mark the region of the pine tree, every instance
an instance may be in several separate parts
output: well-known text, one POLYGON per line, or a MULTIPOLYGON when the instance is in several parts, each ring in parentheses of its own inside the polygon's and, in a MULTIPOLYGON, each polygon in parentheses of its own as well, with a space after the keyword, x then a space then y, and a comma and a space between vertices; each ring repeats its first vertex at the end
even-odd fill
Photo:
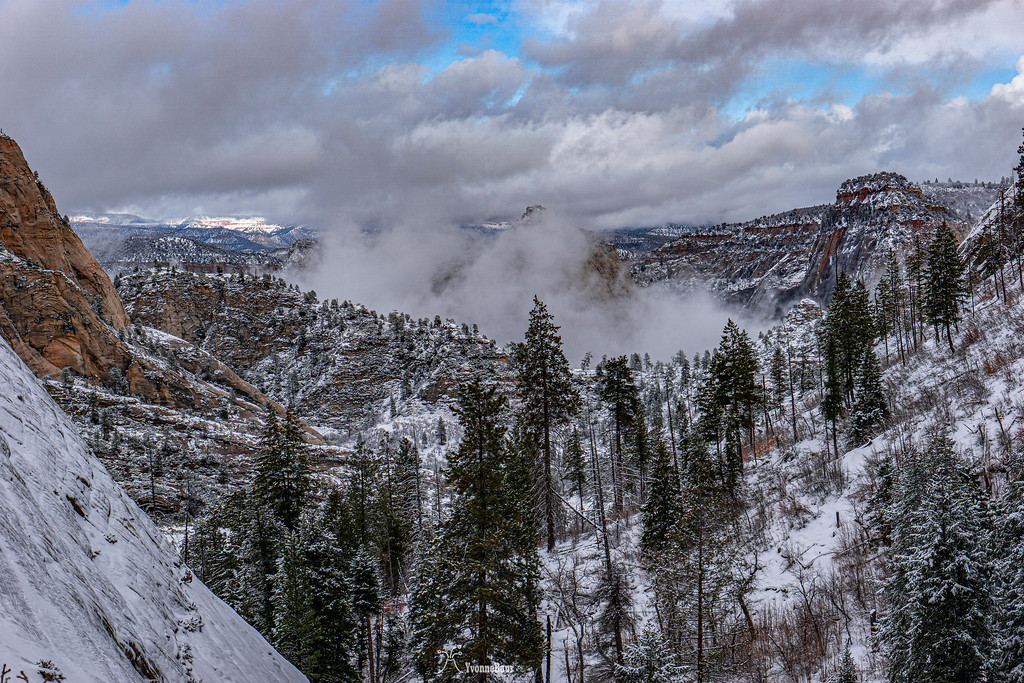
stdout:
POLYGON ((596 626, 599 650, 604 658, 606 667, 613 671, 616 664, 620 665, 624 663, 623 633, 631 629, 634 622, 632 607, 632 587, 626 569, 619 562, 614 562, 603 570, 594 597, 600 606, 596 620, 596 626))
POLYGON ((913 338, 915 350, 918 346, 918 337, 923 335, 924 317, 922 311, 923 300, 926 287, 926 266, 928 254, 928 244, 923 241, 919 232, 915 232, 912 237, 912 244, 910 252, 905 256, 905 261, 909 300, 909 325, 913 338))
POLYGON ((553 471, 553 452, 552 431, 569 420, 578 409, 579 399, 569 364, 564 355, 558 329, 545 305, 535 295, 533 308, 523 344, 515 344, 513 356, 518 375, 522 418, 528 434, 537 440, 542 458, 542 472, 540 486, 545 517, 545 525, 548 550, 553 550, 556 540, 556 508, 558 504, 553 471))
POLYGON ((939 227, 929 248, 926 269, 926 283, 923 309, 926 320, 935 327, 936 341, 939 341, 939 328, 944 327, 950 351, 954 351, 950 328, 960 319, 961 309, 966 293, 964 266, 959 254, 957 238, 944 222, 939 227))
POLYGON ((942 434, 933 438, 925 454, 908 456, 901 477, 892 521, 893 545, 890 555, 890 573, 883 590, 890 608, 880 633, 893 683, 909 683, 919 681, 986 681, 991 659, 992 641, 989 626, 992 609, 991 584, 991 562, 988 554, 984 504, 977 486, 957 461, 951 441, 942 434))
POLYGON ((305 442, 303 429, 294 413, 289 409, 286 413, 284 424, 279 423, 274 409, 268 405, 264 432, 256 462, 256 474, 253 481, 253 490, 256 496, 271 509, 280 521, 289 529, 294 529, 297 523, 311 486, 311 478, 308 466, 308 447, 305 442))
POLYGON ((570 490, 575 492, 579 497, 582 507, 584 492, 587 480, 587 459, 582 446, 578 430, 574 428, 567 441, 564 454, 564 478, 572 484, 570 490))
MULTIPOLYGON (((655 447, 652 443, 658 437, 652 437, 641 409, 633 421, 628 431, 627 444, 627 453, 629 457, 629 464, 632 471, 636 473, 636 477, 626 481, 638 481, 640 498, 641 502, 646 499, 647 470, 655 447)), ((655 411, 660 415, 660 405, 655 405, 655 411)), ((661 431, 659 426, 655 434, 661 431)), ((633 490, 632 485, 629 490, 633 490)))
POLYGON ((734 491, 743 469, 742 438, 744 430, 750 430, 749 439, 753 446, 754 409, 763 398, 755 377, 757 370, 757 358, 748 335, 730 319, 724 329, 721 341, 710 361, 709 377, 698 400, 701 407, 705 438, 716 443, 723 438, 725 443, 725 480, 729 489, 734 491))
MULTIPOLYGON (((508 448, 500 418, 505 401, 492 388, 486 389, 476 379, 461 390, 457 412, 465 432, 457 450, 449 459, 449 478, 454 488, 452 511, 442 530, 443 546, 434 551, 444 553, 444 558, 432 557, 425 564, 412 606, 417 667, 425 675, 434 675, 437 664, 435 653, 448 644, 459 646, 466 661, 478 665, 504 664, 532 670, 539 666, 544 642, 536 614, 539 603, 539 560, 528 514, 527 473, 508 448), (442 613, 431 612, 441 595, 442 613)), ((488 674, 477 675, 482 683, 488 674)))
POLYGON ((357 444, 353 460, 350 467, 349 482, 347 492, 354 530, 359 545, 367 545, 376 540, 379 521, 380 468, 374 453, 361 439, 357 444))
POLYGON ((641 551, 646 558, 656 559, 662 554, 672 529, 677 523, 682 513, 682 503, 679 492, 679 476, 662 443, 654 455, 652 469, 652 484, 650 494, 643 507, 643 529, 640 545, 641 551))
POLYGON ((381 606, 380 584, 377 572, 377 563, 370 548, 362 544, 357 551, 350 565, 348 580, 351 587, 351 598, 352 610, 359 625, 358 670, 361 677, 365 662, 371 672, 370 677, 372 681, 375 673, 373 633, 372 624, 373 618, 380 612, 381 606))
POLYGON ((304 539, 300 539, 298 530, 286 532, 282 545, 276 574, 272 577, 273 593, 272 602, 275 616, 272 641, 278 651, 301 670, 307 672, 318 669, 318 651, 315 646, 317 623, 318 619, 313 606, 314 591, 320 588, 311 585, 302 546, 304 539))
POLYGON ((867 348, 857 375, 856 384, 856 399, 850 415, 851 438, 858 445, 872 436, 874 431, 890 414, 881 382, 881 372, 877 358, 872 349, 867 348))
POLYGON ((433 545, 425 551, 422 557, 416 582, 410 595, 409 619, 411 628, 410 643, 415 669, 427 680, 454 680, 454 673, 450 666, 439 672, 438 654, 451 644, 464 626, 464 615, 451 612, 449 600, 457 578, 458 569, 446 539, 436 533, 433 545))
POLYGON ((234 558, 229 550, 226 536, 222 528, 219 516, 210 516, 198 523, 189 540, 190 548, 189 564, 203 583, 213 592, 222 598, 227 596, 232 575, 236 569, 234 558))
POLYGON ((396 474, 396 493, 400 515, 410 524, 415 524, 416 537, 422 536, 424 523, 423 500, 423 486, 420 474, 420 455, 415 443, 406 437, 400 442, 395 462, 396 474))
POLYGON ((1014 190, 1009 227, 1011 249, 1017 263, 1020 286, 1024 291, 1024 261, 1022 257, 1024 250, 1024 143, 1017 147, 1019 158, 1018 164, 1014 168, 1014 190))
POLYGON ((624 683, 672 683, 685 673, 685 669, 673 663, 668 644, 662 636, 652 627, 648 626, 641 633, 636 642, 628 647, 624 655, 624 662, 615 666, 615 680, 624 683))
POLYGON ((788 385, 786 377, 787 371, 787 361, 781 345, 776 345, 773 350, 771 360, 769 373, 772 384, 771 402, 771 406, 783 412, 784 401, 788 393, 788 385))
POLYGON ((866 348, 873 347, 876 336, 876 331, 866 288, 861 280, 851 284, 845 273, 841 272, 837 279, 836 287, 829 305, 824 328, 825 344, 831 346, 835 364, 834 369, 838 376, 832 379, 839 382, 844 402, 852 401, 854 393, 855 374, 862 362, 866 348))
POLYGON ((996 680, 1007 683, 1024 683, 1024 481, 1021 474, 1021 466, 1024 455, 1019 449, 1007 465, 1007 469, 1014 473, 1013 477, 1007 484, 1005 493, 998 507, 999 514, 993 547, 996 551, 995 565, 997 610, 994 627, 997 641, 994 671, 996 680))
POLYGON ((444 420, 441 416, 438 420, 435 432, 435 437, 438 444, 443 445, 447 444, 447 432, 444 420))
POLYGON ((741 602, 748 588, 736 578, 747 572, 741 571, 744 553, 738 544, 734 526, 735 510, 733 498, 720 480, 718 465, 699 436, 692 432, 684 437, 680 477, 679 514, 667 532, 661 551, 651 564, 654 577, 655 595, 664 624, 665 634, 677 654, 698 682, 712 680, 712 674, 721 673, 724 662, 730 658, 730 641, 739 635, 739 625, 727 606, 741 602))
MULTIPOLYGON (((826 333, 824 341, 824 358, 825 382, 824 393, 820 405, 824 423, 832 422, 833 449, 838 455, 837 438, 837 423, 843 412, 844 395, 842 378, 843 374, 840 368, 840 355, 839 344, 835 337, 826 333)), ((825 450, 828 451, 828 441, 826 432, 825 450)))
POLYGON ((853 659, 849 643, 846 647, 838 669, 835 675, 830 678, 830 683, 858 683, 856 666, 853 659))
POLYGON ((613 506, 616 513, 621 513, 623 509, 623 484, 622 479, 623 457, 623 437, 636 418, 640 409, 639 390, 634 381, 633 374, 625 355, 604 362, 599 368, 600 372, 598 377, 597 388, 598 395, 608 408, 615 426, 615 445, 613 463, 614 497, 613 506))
POLYGON ((412 533, 415 527, 416 519, 414 511, 416 502, 414 486, 408 480, 416 474, 401 470, 401 466, 410 467, 409 456, 411 452, 411 442, 404 438, 405 454, 400 465, 399 456, 394 453, 388 437, 382 442, 383 469, 379 489, 378 503, 380 508, 376 515, 379 520, 379 543, 383 560, 388 591, 394 597, 402 591, 406 563, 412 541, 412 533))
POLYGON ((256 630, 268 637, 272 637, 275 617, 273 576, 277 573, 277 561, 285 531, 272 510, 259 498, 251 494, 245 494, 238 497, 235 503, 239 520, 231 539, 232 553, 237 558, 238 568, 233 578, 229 594, 231 604, 256 630))

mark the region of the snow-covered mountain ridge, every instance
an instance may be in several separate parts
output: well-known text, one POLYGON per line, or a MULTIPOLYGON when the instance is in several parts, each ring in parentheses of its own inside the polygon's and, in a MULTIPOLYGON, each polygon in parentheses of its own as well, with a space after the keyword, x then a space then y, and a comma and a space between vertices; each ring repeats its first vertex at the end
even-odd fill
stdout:
MULTIPOLYGON (((838 188, 834 204, 796 209, 744 222, 686 230, 676 239, 636 256, 630 271, 639 284, 685 291, 704 286, 721 298, 771 316, 781 315, 793 303, 807 296, 821 303, 827 302, 835 283, 836 272, 843 271, 872 285, 877 280, 886 253, 891 249, 904 254, 915 235, 945 221, 960 233, 966 233, 983 212, 998 196, 998 187, 992 184, 939 184, 915 185, 898 173, 882 172, 847 180, 838 188)), ((635 233, 630 238, 633 243, 640 239, 635 233)))
POLYGON ((151 264, 155 261, 178 264, 185 268, 212 273, 218 265, 223 269, 242 267, 248 270, 273 271, 298 262, 318 246, 318 232, 305 226, 271 224, 261 217, 193 217, 181 220, 155 220, 128 214, 94 214, 80 213, 68 218, 82 240, 103 266, 111 273, 123 271, 136 265, 151 264))
POLYGON ((0 661, 15 671, 35 675, 42 662, 50 662, 72 681, 298 681, 306 679, 221 600, 215 597, 181 562, 176 551, 145 514, 126 495, 86 447, 73 424, 41 388, 35 378, 6 342, 0 339, 0 497, 0 605, 0 661))
POLYGON ((452 401, 462 383, 477 375, 506 380, 509 371, 505 351, 471 327, 448 320, 415 320, 396 311, 383 316, 352 302, 320 301, 314 292, 302 292, 277 278, 231 275, 207 276, 167 268, 126 273, 118 280, 119 292, 134 320, 183 338, 224 361, 269 395, 291 405, 306 419, 322 427, 349 430, 361 427, 391 410, 391 403, 414 399, 429 403, 452 401))

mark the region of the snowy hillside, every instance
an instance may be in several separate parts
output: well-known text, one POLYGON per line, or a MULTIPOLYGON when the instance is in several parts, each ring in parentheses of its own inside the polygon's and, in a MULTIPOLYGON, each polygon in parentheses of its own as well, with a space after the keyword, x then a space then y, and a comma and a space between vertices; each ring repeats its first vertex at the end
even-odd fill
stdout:
POLYGON ((6 342, 0 341, 0 496, 4 501, 0 516, 0 664, 34 677, 41 668, 58 668, 69 681, 121 681, 157 679, 171 681, 297 681, 305 678, 234 612, 206 588, 179 559, 175 550, 150 520, 115 483, 79 437, 75 426, 50 398, 6 342))

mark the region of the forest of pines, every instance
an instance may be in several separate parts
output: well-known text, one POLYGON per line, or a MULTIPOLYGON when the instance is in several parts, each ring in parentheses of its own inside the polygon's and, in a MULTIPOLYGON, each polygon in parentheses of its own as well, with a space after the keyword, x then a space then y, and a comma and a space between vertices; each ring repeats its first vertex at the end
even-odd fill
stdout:
MULTIPOLYGON (((201 520, 185 539, 187 559, 201 577, 313 681, 479 680, 550 680, 553 657, 571 681, 802 681, 823 673, 842 683, 885 675, 891 681, 1024 681, 1024 496, 1018 476, 1024 453, 1008 447, 1005 462, 979 476, 941 427, 920 443, 903 438, 868 462, 869 484, 858 491, 865 512, 834 561, 837 571, 826 581, 810 576, 789 610, 759 610, 751 601, 764 555, 775 552, 766 511, 772 483, 757 464, 773 452, 792 460, 798 443, 817 444, 802 483, 809 495, 833 496, 849 485, 842 456, 891 428, 897 408, 887 398, 883 369, 910 363, 918 353, 957 353, 955 334, 984 285, 1009 302, 1014 274, 1024 287, 1024 200, 1018 192, 964 250, 948 225, 917 236, 905 257, 890 251, 884 273, 872 290, 838 271, 827 312, 804 306, 756 341, 730 320, 716 348, 689 358, 682 350, 668 363, 632 354, 569 367, 553 316, 536 296, 524 340, 509 349, 514 382, 483 376, 462 386, 452 422, 440 417, 431 432, 359 443, 340 478, 312 477, 302 428, 294 414, 269 411, 253 483, 201 520), (552 641, 552 628, 572 636, 552 641), (433 467, 420 454, 431 449, 433 467)), ((792 518, 803 514, 792 496, 792 518)))

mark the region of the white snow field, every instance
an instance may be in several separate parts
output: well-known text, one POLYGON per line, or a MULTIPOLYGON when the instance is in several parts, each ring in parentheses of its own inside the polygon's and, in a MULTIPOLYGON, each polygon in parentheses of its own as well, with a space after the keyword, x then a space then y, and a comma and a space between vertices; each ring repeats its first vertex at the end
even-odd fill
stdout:
POLYGON ((271 647, 263 637, 201 583, 182 562, 174 548, 143 511, 119 487, 87 447, 72 424, 6 342, 0 338, 0 663, 10 670, 11 680, 24 670, 29 680, 40 680, 41 662, 49 662, 71 681, 161 681, 250 682, 305 681, 305 677, 271 647))

